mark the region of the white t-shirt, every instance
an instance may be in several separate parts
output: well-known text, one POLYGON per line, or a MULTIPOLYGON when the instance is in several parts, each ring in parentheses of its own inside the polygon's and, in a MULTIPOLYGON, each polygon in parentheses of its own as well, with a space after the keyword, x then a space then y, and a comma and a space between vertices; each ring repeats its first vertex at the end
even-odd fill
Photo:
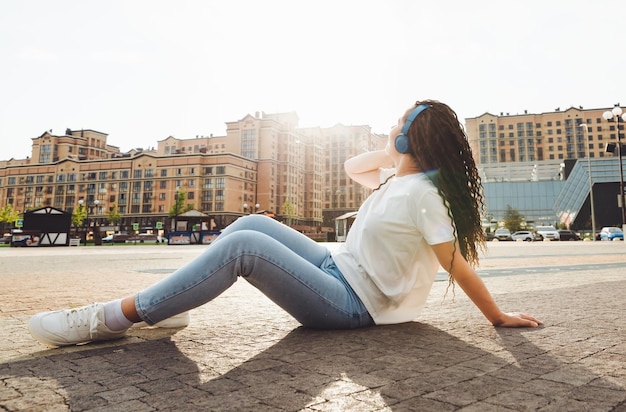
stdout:
POLYGON ((454 230, 446 206, 431 181, 422 173, 394 177, 373 193, 362 205, 346 239, 332 254, 334 261, 348 282, 363 302, 376 324, 389 324, 413 321, 424 306, 439 267, 439 263, 430 245, 448 242, 454 240, 454 230))

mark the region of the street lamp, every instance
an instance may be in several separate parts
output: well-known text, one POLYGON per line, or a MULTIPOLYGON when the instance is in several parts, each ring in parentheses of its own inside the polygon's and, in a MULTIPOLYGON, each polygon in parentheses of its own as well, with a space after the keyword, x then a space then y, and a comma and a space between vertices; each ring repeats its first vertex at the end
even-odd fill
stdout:
POLYGON ((590 149, 588 131, 588 125, 584 123, 580 125, 584 130, 586 140, 587 150, 587 159, 589 179, 590 200, 591 210, 591 217, 592 229, 591 240, 595 242, 596 236, 595 238, 596 232, 596 226, 594 208, 593 186, 591 165, 590 158, 590 149))
MULTIPOLYGON (((250 214, 253 212, 248 213, 248 208, 251 206, 247 204, 249 203, 243 203, 243 206, 242 204, 244 214, 250 214)), ((260 207, 260 204, 258 203, 257 202, 254 206, 254 213, 257 213, 260 207)))
MULTIPOLYGON (((605 120, 609 121, 613 120, 616 124, 617 140, 616 147, 617 145, 619 168, 619 184, 618 205, 621 209, 622 225, 622 230, 626 232, 626 210, 624 202, 624 183, 622 165, 622 148, 619 123, 620 123, 620 114, 622 120, 626 122, 626 113, 622 115, 622 110, 618 105, 611 110, 604 112, 603 116, 605 120)), ((607 150, 609 149, 609 145, 607 145, 607 150)))

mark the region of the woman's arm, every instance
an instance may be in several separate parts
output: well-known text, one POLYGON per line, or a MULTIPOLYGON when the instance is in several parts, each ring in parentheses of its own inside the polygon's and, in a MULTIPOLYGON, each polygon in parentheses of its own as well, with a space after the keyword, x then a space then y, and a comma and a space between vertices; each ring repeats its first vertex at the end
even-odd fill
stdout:
POLYGON ((536 327, 542 324, 541 321, 529 315, 522 313, 505 313, 500 310, 482 280, 475 271, 464 258, 458 249, 455 250, 453 242, 434 245, 431 246, 443 268, 447 270, 453 277, 456 282, 463 290, 489 321, 495 326, 512 327, 536 327), (451 260, 454 255, 454 261, 451 260))
POLYGON ((345 170, 351 179, 364 186, 373 189, 380 186, 380 168, 392 168, 394 165, 392 160, 385 151, 381 150, 379 151, 367 152, 356 156, 347 160, 344 165, 345 170))

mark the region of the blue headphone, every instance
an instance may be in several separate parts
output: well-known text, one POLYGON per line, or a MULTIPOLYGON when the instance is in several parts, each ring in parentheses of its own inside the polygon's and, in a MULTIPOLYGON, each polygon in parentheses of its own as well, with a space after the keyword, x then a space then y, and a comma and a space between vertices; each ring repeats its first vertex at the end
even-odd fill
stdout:
POLYGON ((407 135, 409 129, 411 125, 414 120, 421 112, 430 107, 432 105, 422 104, 412 110, 409 115, 404 125, 401 130, 401 132, 395 139, 394 144, 396 149, 398 153, 405 154, 410 153, 410 148, 409 139, 407 135))

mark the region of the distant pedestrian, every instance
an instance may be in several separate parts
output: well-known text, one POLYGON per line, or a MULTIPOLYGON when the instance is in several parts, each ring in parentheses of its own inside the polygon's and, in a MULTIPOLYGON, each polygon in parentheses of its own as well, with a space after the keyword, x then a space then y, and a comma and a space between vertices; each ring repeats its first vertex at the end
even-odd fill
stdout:
MULTIPOLYGON (((351 178, 374 191, 361 207, 346 240, 334 252, 273 219, 259 215, 245 216, 227 227, 202 255, 164 279, 132 296, 105 303, 97 303, 80 308, 40 313, 29 320, 30 333, 43 343, 56 346, 121 338, 133 324, 141 321, 162 326, 185 326, 188 322, 187 311, 211 301, 242 276, 306 327, 328 329, 351 328, 408 322, 417 318, 425 303, 440 265, 451 274, 450 280, 457 283, 494 326, 519 327, 538 327, 542 322, 532 316, 521 313, 505 313, 499 308, 472 266, 478 262, 478 248, 484 242, 480 216, 483 199, 480 181, 465 134, 454 112, 445 104, 430 100, 418 102, 402 114, 390 133, 386 150, 365 153, 348 160, 344 167, 351 178)), ((242 307, 242 311, 255 309, 242 307)))

